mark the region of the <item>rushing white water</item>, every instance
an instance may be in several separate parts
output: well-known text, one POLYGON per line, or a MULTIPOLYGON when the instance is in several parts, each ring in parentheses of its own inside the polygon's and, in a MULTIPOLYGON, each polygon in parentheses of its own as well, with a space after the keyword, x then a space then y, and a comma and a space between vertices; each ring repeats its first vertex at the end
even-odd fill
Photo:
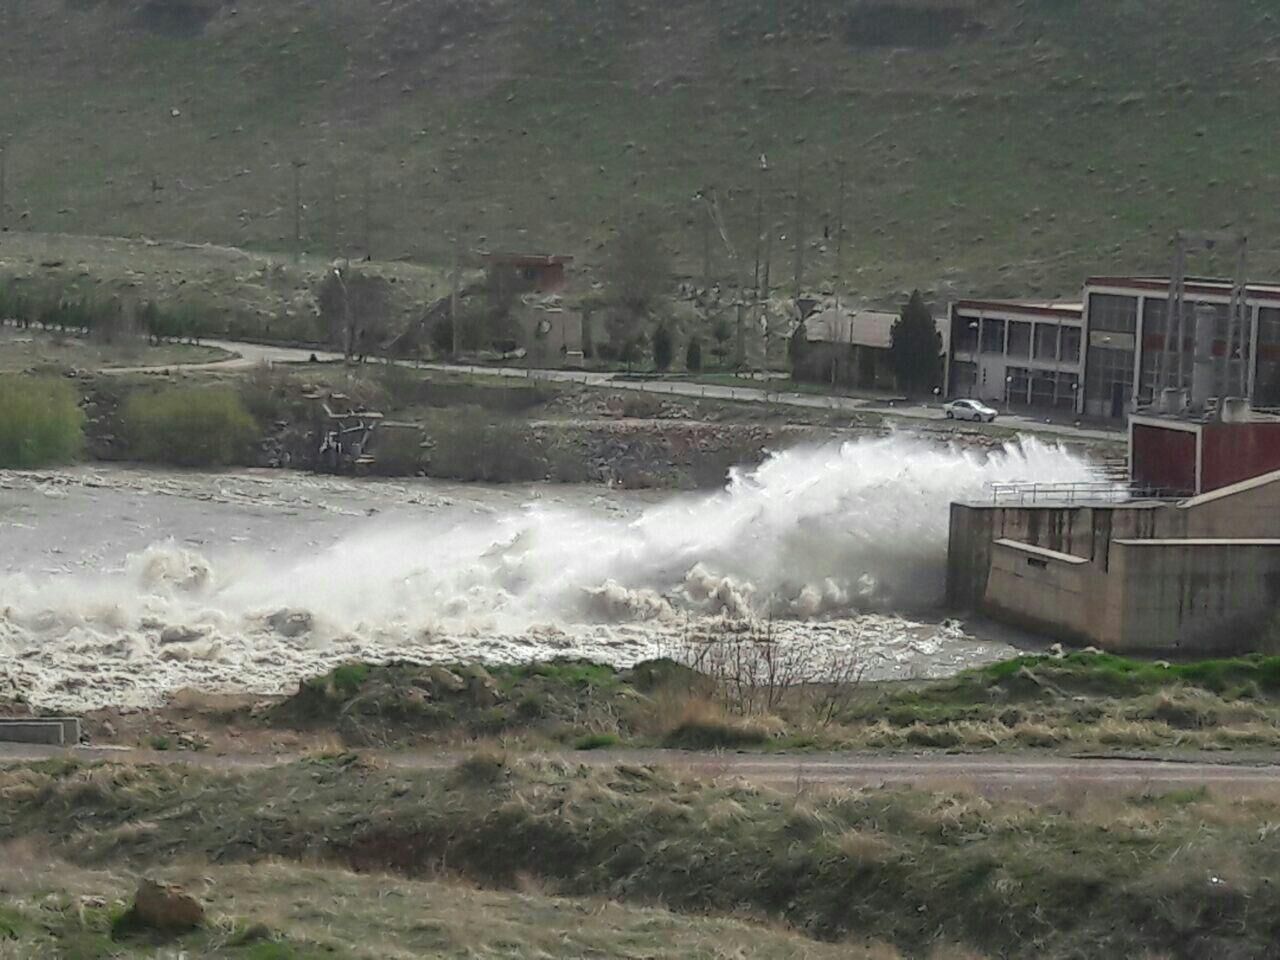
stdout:
POLYGON ((313 548, 270 549, 272 534, 200 550, 162 539, 105 570, 42 572, 24 569, 0 576, 0 649, 9 654, 9 682, 34 698, 70 706, 118 699, 146 701, 179 684, 273 689, 350 656, 518 658, 570 652, 626 662, 649 656, 699 617, 774 617, 783 637, 829 632, 866 644, 868 628, 879 640, 936 644, 959 635, 949 624, 927 629, 899 615, 931 609, 941 600, 950 502, 984 497, 991 482, 1093 480, 1090 466, 1061 448, 1030 440, 989 452, 946 448, 899 436, 780 453, 755 470, 736 472, 720 494, 679 497, 618 514, 597 505, 532 503, 478 512, 472 503, 371 519, 313 548))

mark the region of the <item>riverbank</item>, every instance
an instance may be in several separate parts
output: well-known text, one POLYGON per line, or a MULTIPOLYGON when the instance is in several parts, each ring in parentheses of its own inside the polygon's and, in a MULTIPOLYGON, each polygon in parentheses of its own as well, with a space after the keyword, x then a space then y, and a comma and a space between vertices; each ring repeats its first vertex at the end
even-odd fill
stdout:
MULTIPOLYGON (((0 838, 10 846, 32 843, 79 868, 180 871, 169 864, 308 864, 341 882, 346 870, 418 879, 444 878, 497 891, 535 890, 540 895, 599 897, 708 917, 744 916, 816 939, 882 951, 871 956, 1056 958, 1170 953, 1193 959, 1264 956, 1274 936, 1276 852, 1256 839, 1280 818, 1274 799, 1229 800, 1206 792, 1063 794, 1036 804, 960 791, 877 790, 853 792, 768 789, 739 782, 698 780, 640 764, 578 769, 559 762, 520 761, 490 750, 440 773, 391 768, 353 756, 331 756, 258 770, 231 772, 189 767, 145 767, 54 762, 0 772, 0 838)), ((369 940, 335 933, 337 945, 357 956, 369 940)), ((294 888, 309 900, 327 886, 319 875, 294 888)), ((28 913, 5 919, 29 932, 28 913)), ((601 956, 627 956, 616 943, 601 956)), ((764 956, 762 941, 748 955, 764 956)))

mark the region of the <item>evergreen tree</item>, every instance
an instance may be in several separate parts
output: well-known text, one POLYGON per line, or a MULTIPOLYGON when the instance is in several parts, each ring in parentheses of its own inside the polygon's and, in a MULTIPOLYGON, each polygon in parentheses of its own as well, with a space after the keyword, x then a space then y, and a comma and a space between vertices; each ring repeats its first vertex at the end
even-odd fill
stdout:
POLYGON ((893 324, 891 335, 890 358, 895 372, 899 389, 910 394, 925 393, 940 385, 943 365, 941 337, 933 317, 917 289, 902 310, 899 320, 893 324))
POLYGON ((691 372, 699 372, 702 368, 702 353, 701 342, 699 338, 695 337, 689 340, 686 351, 685 364, 687 370, 691 372))
POLYGON ((652 341, 652 353, 655 369, 659 371, 665 371, 670 368, 673 357, 673 344, 671 335, 665 324, 660 324, 654 333, 652 341))

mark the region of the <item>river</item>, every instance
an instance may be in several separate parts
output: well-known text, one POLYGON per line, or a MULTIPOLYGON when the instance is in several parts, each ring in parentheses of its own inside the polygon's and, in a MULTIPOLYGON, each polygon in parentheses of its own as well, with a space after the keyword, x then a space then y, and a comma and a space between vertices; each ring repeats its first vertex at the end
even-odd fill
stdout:
POLYGON ((674 495, 548 485, 497 487, 429 481, 351 480, 272 470, 211 474, 97 465, 50 471, 0 472, 0 696, 22 696, 40 706, 71 710, 106 705, 153 705, 175 689, 279 692, 347 660, 370 659, 519 661, 558 656, 590 657, 623 666, 658 655, 684 656, 719 637, 769 639, 811 659, 817 677, 828 654, 873 679, 935 676, 1007 656, 1015 649, 1003 637, 940 616, 950 501, 983 497, 994 480, 1091 480, 1091 467, 1059 447, 1030 440, 993 452, 965 451, 894 436, 784 452, 754 470, 737 472, 720 494, 674 495))

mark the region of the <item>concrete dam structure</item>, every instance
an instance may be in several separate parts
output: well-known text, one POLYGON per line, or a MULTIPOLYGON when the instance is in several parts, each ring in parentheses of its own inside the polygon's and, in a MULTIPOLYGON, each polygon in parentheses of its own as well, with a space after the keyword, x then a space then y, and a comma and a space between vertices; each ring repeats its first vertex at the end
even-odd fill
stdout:
POLYGON ((1030 494, 1017 503, 955 503, 951 508, 947 595, 952 609, 977 612, 1070 642, 1129 652, 1231 653, 1249 648, 1280 602, 1280 474, 1278 470, 1188 499, 1111 501, 1030 494))

